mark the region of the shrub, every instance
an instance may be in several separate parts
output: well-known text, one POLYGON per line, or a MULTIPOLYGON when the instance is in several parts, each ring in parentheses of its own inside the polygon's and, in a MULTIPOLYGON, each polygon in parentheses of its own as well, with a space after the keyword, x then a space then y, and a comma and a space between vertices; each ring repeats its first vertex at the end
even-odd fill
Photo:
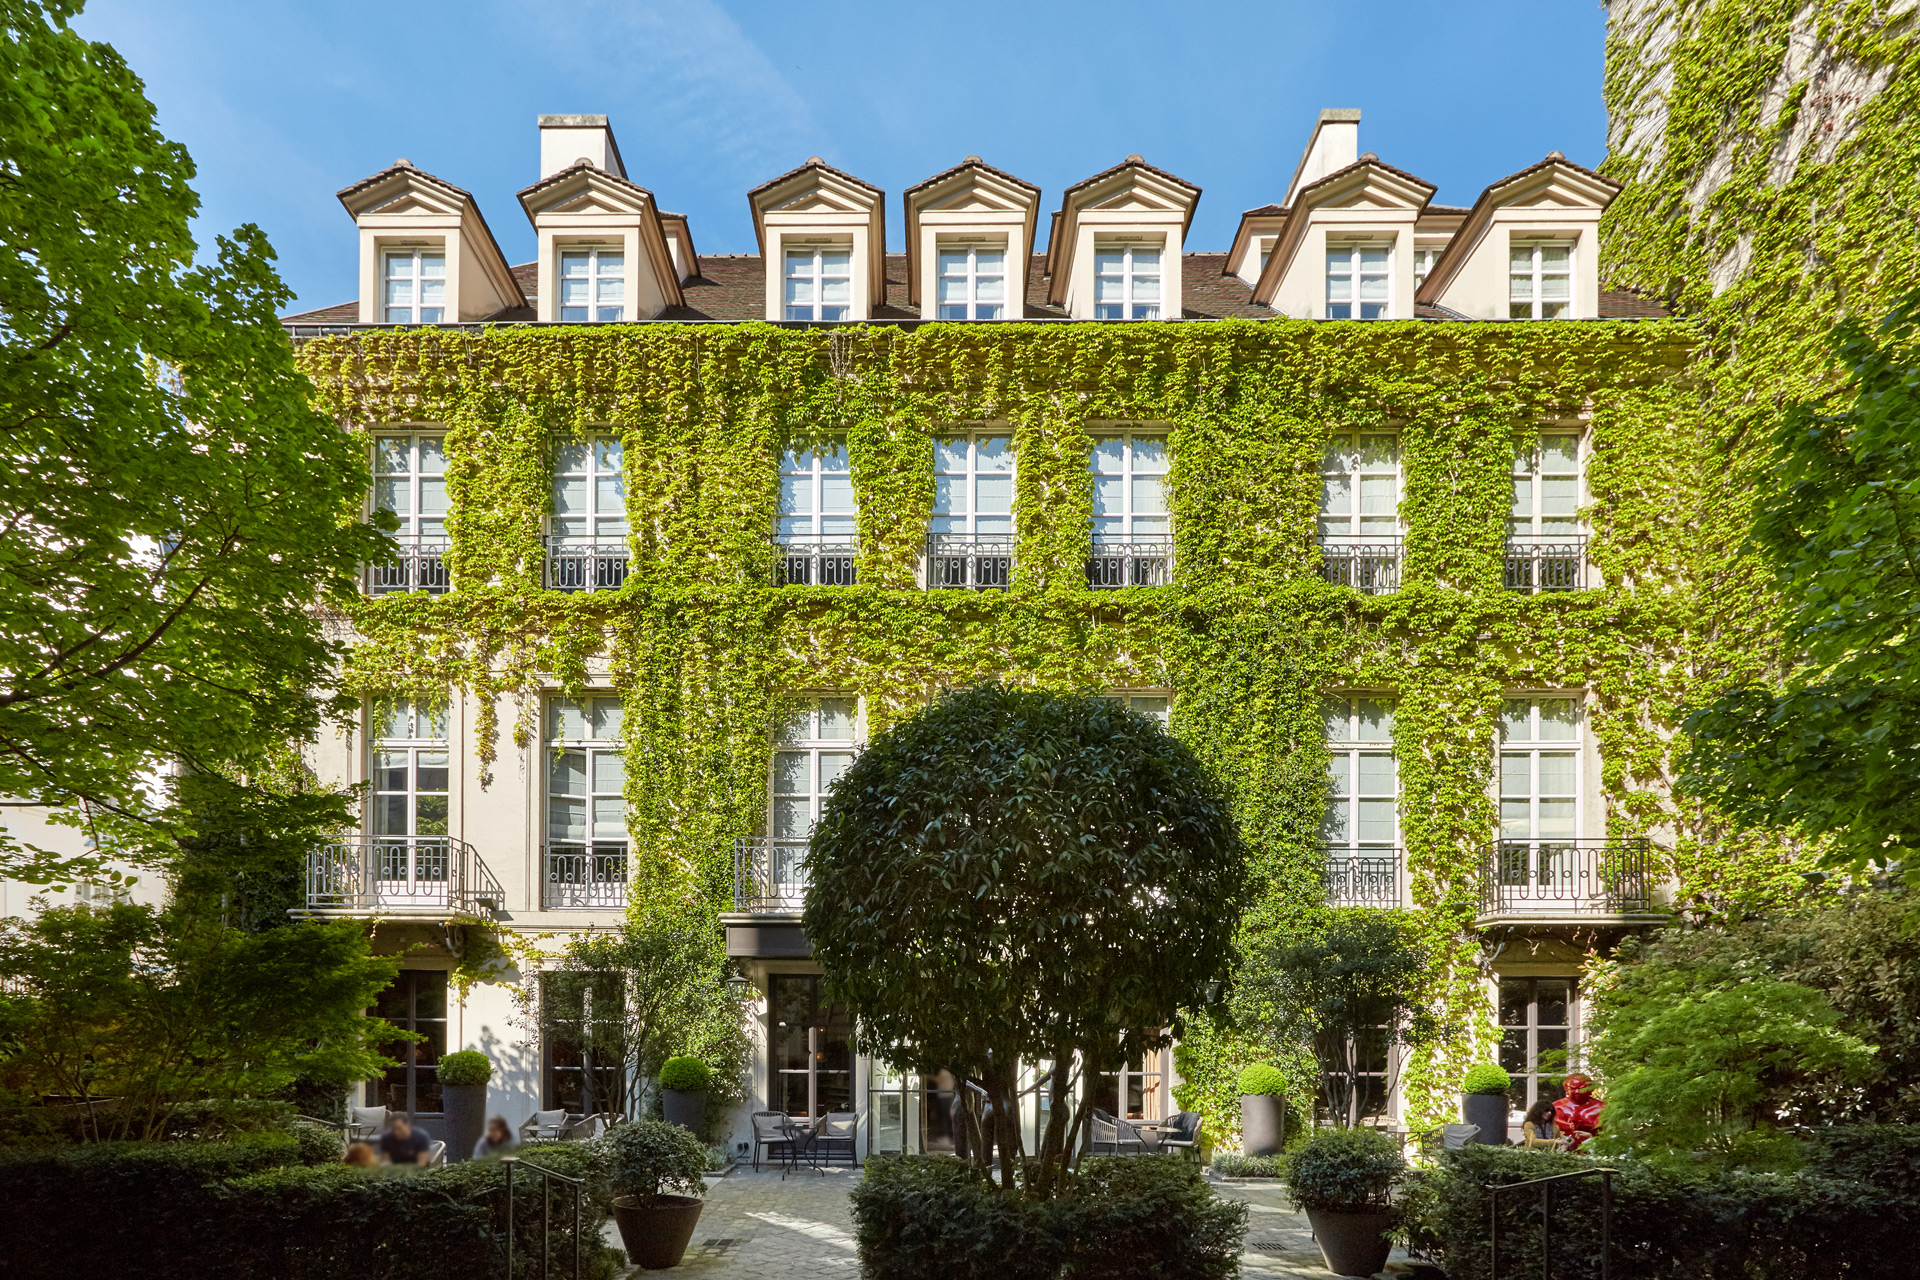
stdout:
POLYGON ((666 1059, 659 1072, 659 1081, 662 1088, 691 1093, 702 1093, 707 1091, 711 1082, 711 1072, 707 1065, 698 1058, 689 1056, 676 1056, 666 1059))
POLYGON ((437 1066, 438 1081, 443 1085, 462 1086, 484 1085, 490 1082, 493 1071, 493 1063, 484 1053, 471 1050, 461 1050, 441 1056, 437 1066))
POLYGON ((1262 1062, 1247 1067, 1240 1072, 1237 1083, 1240 1094, 1247 1096, 1283 1096, 1287 1090, 1287 1081, 1284 1075, 1277 1067, 1262 1062))
POLYGON ((644 1117, 618 1126, 607 1137, 611 1153, 609 1175, 617 1193, 636 1197, 644 1205, 664 1194, 705 1195, 703 1175, 707 1167, 707 1148, 696 1136, 679 1126, 644 1117))
POLYGON ((1216 1174, 1225 1177, 1261 1177, 1270 1178, 1282 1176, 1284 1161, 1280 1156, 1251 1156, 1235 1153, 1220 1153, 1213 1156, 1212 1167, 1216 1174))
POLYGON ((1408 1167, 1393 1137, 1368 1129, 1336 1129, 1318 1134, 1287 1158, 1286 1175, 1289 1194, 1297 1209, 1357 1210, 1376 1209, 1390 1205, 1393 1189, 1405 1179, 1408 1167))
POLYGON ((1478 1063, 1469 1068, 1464 1077, 1462 1089, 1465 1094, 1507 1094, 1511 1081, 1509 1073, 1497 1064, 1489 1063, 1478 1063))
POLYGON ((1220 1197, 1202 1180, 1199 1166, 1174 1155, 1090 1158, 1082 1163, 1072 1194, 1058 1205, 1067 1221, 1063 1233, 1069 1242, 1062 1280, 1125 1280, 1132 1277, 1189 1280, 1219 1280, 1238 1276, 1241 1242, 1248 1211, 1244 1203, 1220 1197))
POLYGON ((1913 1203, 1920 1203, 1920 1125, 1848 1125, 1815 1130, 1808 1152, 1807 1171, 1816 1175, 1865 1183, 1895 1193, 1913 1203))

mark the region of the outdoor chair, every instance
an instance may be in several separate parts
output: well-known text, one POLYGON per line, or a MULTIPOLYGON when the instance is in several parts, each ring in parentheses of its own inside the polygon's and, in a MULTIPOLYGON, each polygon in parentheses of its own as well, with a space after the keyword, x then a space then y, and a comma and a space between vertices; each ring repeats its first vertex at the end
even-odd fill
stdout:
POLYGON ((836 1157, 843 1156, 850 1167, 858 1167, 856 1147, 858 1117, 856 1113, 835 1113, 829 1112, 816 1124, 812 1144, 820 1164, 831 1165, 836 1157))
POLYGON ((1459 1150, 1469 1145, 1480 1131, 1480 1126, 1471 1124, 1452 1123, 1442 1126, 1442 1145, 1445 1150, 1459 1150))
POLYGON ((428 1149, 428 1165, 437 1165, 446 1163, 446 1155, 447 1145, 445 1141, 435 1140, 430 1143, 428 1149))
POLYGON ((1161 1137, 1160 1144, 1161 1149, 1175 1151, 1183 1155, 1198 1155, 1202 1116, 1197 1112, 1183 1111, 1177 1114, 1172 1121, 1172 1128, 1161 1137))
POLYGON ((790 1165, 795 1154, 792 1135, 788 1127, 788 1117, 779 1112, 758 1112, 751 1116, 754 1145, 752 1165, 754 1171, 759 1171, 762 1152, 767 1154, 770 1164, 775 1157, 790 1165))
POLYGON ((568 1119, 568 1113, 563 1109, 545 1111, 537 1111, 520 1126, 519 1134, 521 1142, 557 1140, 561 1138, 568 1119))
POLYGON ((569 1140, 590 1140, 603 1135, 612 1127, 618 1117, 610 1113, 601 1112, 582 1117, 570 1118, 560 1137, 569 1140))
POLYGON ((1104 1111, 1096 1109, 1092 1112, 1090 1145, 1093 1155, 1133 1155, 1142 1153, 1146 1148, 1136 1128, 1124 1121, 1116 1119, 1104 1111))
POLYGON ((388 1107, 351 1107, 348 1114, 347 1131, 349 1140, 371 1140, 384 1131, 388 1122, 388 1107))

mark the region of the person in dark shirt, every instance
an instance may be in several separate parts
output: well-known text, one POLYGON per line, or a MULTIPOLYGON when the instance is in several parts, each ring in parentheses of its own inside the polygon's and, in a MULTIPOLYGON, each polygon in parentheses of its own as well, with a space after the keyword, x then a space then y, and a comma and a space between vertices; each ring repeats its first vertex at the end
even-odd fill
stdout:
POLYGON ((379 1139, 378 1147, 382 1163, 424 1165, 428 1163, 430 1145, 425 1135, 414 1130, 408 1118, 404 1116, 395 1116, 388 1130, 379 1139))

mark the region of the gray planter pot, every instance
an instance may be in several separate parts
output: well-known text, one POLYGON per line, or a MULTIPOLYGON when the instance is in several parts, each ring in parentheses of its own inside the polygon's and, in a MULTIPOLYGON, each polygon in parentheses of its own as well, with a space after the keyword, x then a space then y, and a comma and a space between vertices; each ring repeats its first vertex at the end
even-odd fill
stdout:
POLYGON ((663 1194, 651 1205, 640 1205, 634 1197, 619 1197, 612 1203, 613 1215, 629 1258, 642 1269, 665 1269, 678 1266, 683 1259, 704 1203, 698 1198, 663 1194))
POLYGON ((1242 1143, 1244 1153, 1249 1156, 1276 1156, 1282 1149, 1284 1138, 1285 1097, 1274 1095, 1241 1095, 1242 1143))
POLYGON ((474 1085, 443 1085, 441 1089, 443 1102, 443 1121, 448 1149, 446 1155, 448 1162, 467 1161, 485 1130, 488 1085, 484 1084, 474 1085))
POLYGON ((1340 1277, 1372 1277, 1384 1268, 1391 1249, 1391 1242, 1384 1233, 1392 1226, 1395 1214, 1391 1209, 1353 1211, 1309 1208, 1307 1214, 1327 1268, 1340 1277))
POLYGON ((1462 1094, 1462 1115, 1465 1123, 1478 1125, 1480 1130, 1472 1140, 1475 1144, 1502 1146, 1506 1145, 1509 1112, 1508 1101, 1504 1094, 1462 1094))
POLYGON ((707 1097, 706 1092, 688 1092, 669 1089, 662 1089, 663 1118, 669 1123, 677 1125, 697 1134, 703 1129, 707 1097))

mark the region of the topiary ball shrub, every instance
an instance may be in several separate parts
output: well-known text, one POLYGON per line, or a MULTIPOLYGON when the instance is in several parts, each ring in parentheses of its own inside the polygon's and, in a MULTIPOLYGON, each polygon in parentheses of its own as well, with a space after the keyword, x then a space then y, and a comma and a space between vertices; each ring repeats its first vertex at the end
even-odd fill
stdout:
POLYGON ((1496 1064, 1490 1063, 1478 1063, 1469 1068, 1464 1077, 1463 1092, 1467 1094, 1491 1094, 1506 1095, 1511 1083, 1509 1072, 1496 1064))
POLYGON ((458 1086, 486 1085, 490 1080, 493 1072, 493 1064, 485 1054, 477 1051, 463 1050, 444 1055, 437 1064, 437 1075, 441 1085, 458 1086))
POLYGON ((696 1093, 706 1092, 710 1088, 712 1074, 710 1068, 699 1058, 688 1056, 675 1056, 669 1058, 663 1063, 659 1073, 659 1081, 662 1088, 679 1092, 696 1093))
POLYGON ((1287 1160, 1286 1175, 1289 1194, 1297 1209, 1364 1211, 1390 1207, 1393 1190, 1406 1178, 1409 1168, 1394 1138, 1370 1129, 1324 1130, 1292 1154, 1287 1160))
POLYGON ((703 1197, 708 1158, 706 1146, 690 1130, 659 1120, 644 1118, 617 1125, 606 1138, 611 1151, 607 1172, 616 1194, 631 1195, 643 1206, 650 1205, 665 1193, 703 1197))
POLYGON ((1240 1072, 1237 1083, 1239 1093, 1244 1096, 1282 1096, 1287 1092, 1287 1080, 1279 1069, 1269 1064, 1260 1063, 1248 1066, 1240 1072))

